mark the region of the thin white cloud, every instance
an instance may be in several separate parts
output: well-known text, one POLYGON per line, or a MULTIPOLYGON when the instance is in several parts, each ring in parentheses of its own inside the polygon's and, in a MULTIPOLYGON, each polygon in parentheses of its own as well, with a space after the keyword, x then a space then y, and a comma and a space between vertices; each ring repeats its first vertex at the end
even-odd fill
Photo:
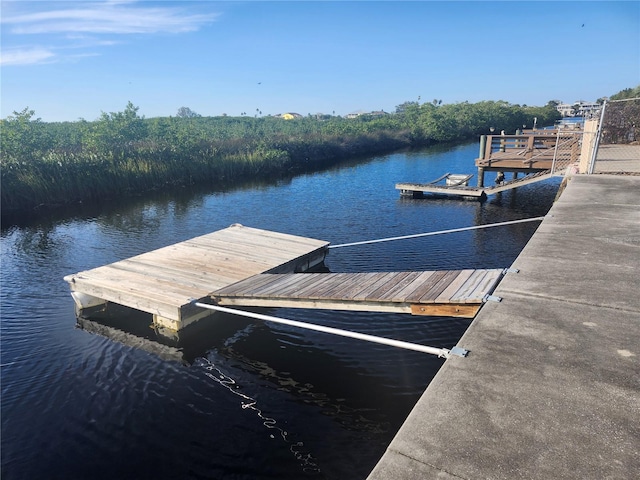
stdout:
POLYGON ((29 65, 43 63, 53 60, 56 54, 49 49, 37 47, 31 48, 16 48, 4 50, 0 56, 0 65, 6 66, 9 65, 29 65))
MULTIPOLYGON (((114 36, 122 36, 132 34, 181 33, 192 32, 216 20, 220 14, 216 13, 194 13, 189 11, 179 2, 173 2, 172 6, 145 3, 133 0, 80 1, 66 2, 23 2, 4 0, 1 22, 5 39, 0 58, 0 65, 27 65, 77 59, 82 57, 100 55, 94 51, 70 55, 63 54, 65 50, 93 49, 122 43, 122 40, 114 40, 114 36), (41 45, 27 46, 10 46, 10 39, 19 37, 23 39, 35 34, 42 35, 49 35, 46 48, 41 45)), ((191 4, 200 6, 207 4, 191 4)))
MULTIPOLYGON (((120 1, 109 1, 105 2, 83 2, 79 8, 52 8, 36 12, 3 15, 2 23, 8 26, 11 34, 41 34, 70 33, 115 34, 180 33, 195 31, 202 26, 215 20, 220 15, 215 13, 199 14, 187 14, 183 8, 136 6, 134 2, 120 1)), ((44 3, 39 5, 52 5, 44 3)))

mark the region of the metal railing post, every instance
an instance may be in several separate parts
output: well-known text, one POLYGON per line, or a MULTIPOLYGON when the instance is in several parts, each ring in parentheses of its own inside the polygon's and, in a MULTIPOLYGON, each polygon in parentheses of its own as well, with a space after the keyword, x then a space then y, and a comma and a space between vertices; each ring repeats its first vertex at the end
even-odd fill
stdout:
POLYGON ((557 158, 558 150, 560 139, 560 129, 558 129, 556 137, 556 141, 554 150, 554 154, 552 162, 551 171, 551 175, 555 174, 555 170, 557 158))
POLYGON ((596 133, 595 143, 590 161, 587 172, 587 174, 593 174, 594 171, 596 158, 599 146, 602 129, 603 121, 607 102, 606 99, 603 103, 599 124, 596 133))

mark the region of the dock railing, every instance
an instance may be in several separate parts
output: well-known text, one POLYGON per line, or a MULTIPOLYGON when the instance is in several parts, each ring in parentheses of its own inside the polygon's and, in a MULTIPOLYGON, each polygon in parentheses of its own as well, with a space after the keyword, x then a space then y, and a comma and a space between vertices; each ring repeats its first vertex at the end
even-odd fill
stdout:
POLYGON ((480 157, 475 163, 480 167, 498 167, 503 164, 506 171, 510 168, 552 169, 554 173, 564 170, 569 165, 578 161, 580 154, 580 142, 582 135, 582 131, 556 130, 541 130, 535 132, 516 135, 490 135, 481 137, 481 146, 480 157))

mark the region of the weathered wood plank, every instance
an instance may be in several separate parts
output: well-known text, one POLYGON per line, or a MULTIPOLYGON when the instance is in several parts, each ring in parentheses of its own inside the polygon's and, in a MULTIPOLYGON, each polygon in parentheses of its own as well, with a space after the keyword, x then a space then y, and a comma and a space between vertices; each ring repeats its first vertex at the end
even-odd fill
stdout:
POLYGON ((448 271, 435 271, 433 272, 424 272, 422 277, 420 278, 421 284, 412 293, 407 295, 406 301, 412 303, 418 303, 422 297, 444 278, 448 271), (425 274, 429 273, 429 274, 425 279, 425 274))
POLYGON ((393 276, 389 280, 389 281, 383 284, 369 294, 366 298, 366 300, 375 300, 381 298, 385 296, 387 292, 394 288, 395 285, 407 276, 410 272, 395 272, 393 276))
POLYGON ((332 284, 330 289, 321 288, 313 292, 313 298, 325 298, 335 300, 341 300, 345 291, 347 295, 350 289, 359 287, 361 279, 358 274, 350 273, 345 274, 336 274, 334 282, 326 282, 332 284))
POLYGON ((171 292, 155 291, 145 288, 141 285, 137 285, 104 278, 89 278, 77 277, 71 286, 72 290, 93 295, 99 298, 117 303, 121 301, 127 302, 122 304, 128 306, 128 301, 129 297, 137 303, 142 299, 151 305, 156 304, 175 307, 174 310, 187 301, 188 297, 179 293, 171 292), (96 295, 100 291, 109 293, 106 296, 96 295))
POLYGON ((391 278, 393 277, 393 272, 378 272, 372 274, 369 278, 367 282, 363 284, 362 290, 354 294, 351 299, 355 301, 363 301, 371 295, 373 291, 377 289, 391 278))
POLYGON ((283 296, 283 289, 288 289, 291 283, 295 284, 303 281, 309 281, 309 278, 298 278, 297 275, 267 274, 262 274, 271 278, 270 282, 262 284, 255 294, 261 297, 276 296, 283 296))
POLYGON ((416 303, 424 302, 423 298, 438 285, 442 282, 442 279, 446 277, 449 272, 445 270, 433 272, 427 279, 425 279, 423 284, 412 293, 407 296, 407 302, 416 303))
POLYGON ((438 297, 434 299, 434 303, 450 303, 454 297, 455 294, 459 289, 471 276, 474 270, 470 269, 466 269, 459 272, 458 276, 456 277, 454 281, 449 284, 438 297))
POLYGON ((246 274, 254 271, 260 267, 260 265, 251 263, 246 265, 241 259, 236 262, 227 260, 220 262, 210 258, 177 258, 170 256, 159 258, 155 263, 130 259, 121 261, 114 263, 129 269, 138 271, 142 273, 148 272, 151 276, 163 271, 197 278, 201 276, 206 279, 217 276, 222 276, 234 279, 242 278, 246 278, 246 274))
POLYGON ((382 297, 386 300, 394 302, 404 302, 406 295, 402 295, 402 292, 407 289, 411 290, 415 290, 414 280, 420 276, 420 272, 401 272, 404 274, 398 277, 388 290, 385 291, 382 297))
POLYGON ((167 265, 161 266, 142 264, 138 262, 128 260, 124 260, 110 265, 113 268, 133 272, 150 279, 155 278, 166 281, 172 281, 182 285, 198 288, 206 285, 210 285, 210 290, 217 287, 216 282, 219 272, 214 276, 208 272, 202 272, 195 270, 187 271, 167 265))
POLYGON ((491 271, 493 270, 487 270, 482 278, 478 282, 475 289, 469 293, 465 303, 475 303, 479 300, 483 299, 485 295, 490 294, 500 280, 502 276, 501 272, 491 271))
POLYGON ((233 295, 237 292, 248 295, 259 295, 266 288, 270 285, 277 283, 279 276, 270 274, 259 274, 223 288, 219 293, 225 293, 223 294, 233 295))
POLYGON ((406 302, 406 298, 408 294, 412 293, 415 289, 414 281, 419 277, 421 272, 409 272, 404 278, 397 282, 393 288, 386 292, 385 299, 394 302, 406 302))
POLYGON ((295 258, 299 255, 273 249, 267 249, 261 250, 259 246, 239 243, 229 243, 222 240, 212 239, 205 244, 193 242, 187 242, 178 246, 183 252, 177 251, 173 254, 177 257, 183 256, 187 257, 201 255, 213 255, 216 259, 221 260, 226 258, 227 260, 240 259, 258 264, 279 265, 291 257, 295 258))
MULTIPOLYGON (((222 241, 232 244, 239 244, 266 250, 266 251, 289 252, 305 252, 311 249, 315 249, 325 247, 329 242, 273 232, 265 231, 260 231, 260 235, 255 235, 255 231, 251 230, 245 230, 245 229, 225 231, 222 241)), ((201 239, 193 239, 197 242, 201 239)))
POLYGON ((475 289, 477 283, 484 275, 484 270, 473 270, 471 274, 467 279, 453 295, 452 301, 463 303, 469 298, 469 294, 475 289))
POLYGON ((447 271, 443 277, 430 289, 421 297, 417 303, 432 303, 446 288, 450 283, 454 281, 460 271, 447 271))
POLYGON ((205 288, 195 288, 169 281, 157 279, 152 279, 129 272, 124 271, 110 267, 103 267, 99 270, 87 272, 74 277, 77 286, 81 281, 85 284, 89 282, 94 283, 100 282, 103 286, 110 285, 115 289, 121 292, 126 291, 135 292, 153 298, 161 298, 165 300, 173 299, 171 301, 182 302, 186 299, 195 297, 196 295, 205 296, 208 290, 205 288))
POLYGON ((481 307, 481 305, 475 304, 471 305, 457 304, 411 304, 411 312, 413 315, 432 316, 444 316, 460 318, 473 318, 477 313, 481 307))
POLYGON ((297 283, 295 276, 286 277, 275 274, 261 274, 257 279, 259 282, 259 286, 253 287, 254 293, 252 294, 262 296, 271 294, 269 292, 281 292, 286 285, 285 284, 290 282, 297 283), (260 278, 260 277, 264 277, 264 279, 260 278))

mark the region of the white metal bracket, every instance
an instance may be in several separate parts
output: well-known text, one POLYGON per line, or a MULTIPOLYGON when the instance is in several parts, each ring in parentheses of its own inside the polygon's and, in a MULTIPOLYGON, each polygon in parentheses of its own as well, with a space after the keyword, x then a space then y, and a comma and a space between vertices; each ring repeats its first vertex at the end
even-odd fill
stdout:
POLYGON ((496 302, 500 302, 502 301, 502 297, 497 296, 493 295, 487 295, 489 294, 485 295, 483 299, 483 303, 485 303, 489 301, 496 302))
POLYGON ((469 351, 461 347, 455 346, 448 352, 447 358, 453 355, 461 357, 465 357, 468 355, 469 351))

